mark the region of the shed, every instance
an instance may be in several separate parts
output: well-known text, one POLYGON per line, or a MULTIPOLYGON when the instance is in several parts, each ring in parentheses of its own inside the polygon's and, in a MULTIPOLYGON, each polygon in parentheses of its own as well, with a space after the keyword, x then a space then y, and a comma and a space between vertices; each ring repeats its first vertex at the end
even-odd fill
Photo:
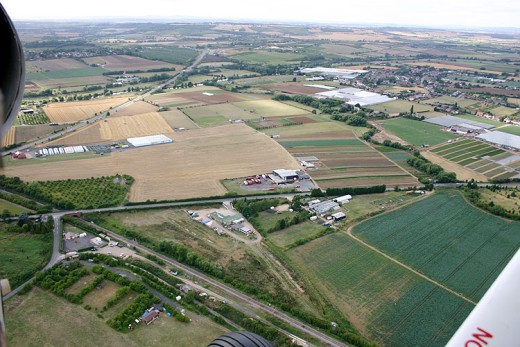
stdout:
POLYGON ((346 218, 346 214, 342 212, 338 212, 331 215, 331 217, 332 217, 334 221, 338 221, 346 218))

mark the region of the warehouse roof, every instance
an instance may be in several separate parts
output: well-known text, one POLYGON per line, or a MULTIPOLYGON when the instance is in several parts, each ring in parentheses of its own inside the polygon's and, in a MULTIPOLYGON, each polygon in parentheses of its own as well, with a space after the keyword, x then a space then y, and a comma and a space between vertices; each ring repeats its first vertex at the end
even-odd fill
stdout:
POLYGON ((134 146, 137 147, 152 145, 168 143, 170 143, 174 141, 168 137, 164 135, 152 135, 150 136, 128 138, 127 141, 134 146))
POLYGON ((520 136, 510 134, 498 131, 493 131, 491 132, 485 133, 477 136, 477 138, 496 144, 509 147, 511 148, 520 149, 520 136))

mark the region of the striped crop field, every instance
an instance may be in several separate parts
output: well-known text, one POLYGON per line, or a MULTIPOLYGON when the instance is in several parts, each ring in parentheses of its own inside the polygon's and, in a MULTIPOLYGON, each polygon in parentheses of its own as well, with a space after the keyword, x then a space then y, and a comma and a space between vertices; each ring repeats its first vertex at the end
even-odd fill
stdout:
MULTIPOLYGON (((441 160, 457 164, 473 172, 480 174, 481 177, 491 179, 504 179, 512 177, 519 173, 515 171, 508 165, 502 165, 497 161, 507 158, 513 154, 502 149, 480 141, 468 139, 457 141, 434 148, 429 151, 437 156, 441 160)), ((442 166, 442 162, 437 163, 442 166)))
POLYGON ((323 189, 332 188, 369 186, 385 184, 389 186, 400 186, 405 187, 418 185, 417 179, 380 153, 357 138, 351 130, 341 130, 333 132, 325 132, 292 136, 284 136, 278 140, 279 144, 286 148, 295 158, 316 157, 312 163, 316 166, 307 170, 317 184, 323 189))

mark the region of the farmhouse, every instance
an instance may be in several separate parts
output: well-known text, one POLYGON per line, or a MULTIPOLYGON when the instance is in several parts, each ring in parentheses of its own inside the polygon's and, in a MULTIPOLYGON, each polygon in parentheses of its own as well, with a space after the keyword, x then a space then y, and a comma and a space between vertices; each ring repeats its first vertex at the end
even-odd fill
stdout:
POLYGON ((159 311, 157 310, 153 310, 150 312, 148 312, 145 316, 141 317, 141 321, 148 325, 152 323, 157 319, 159 318, 159 311))
POLYGON ((338 204, 338 203, 335 202, 331 200, 327 200, 325 201, 312 204, 309 204, 310 209, 320 216, 322 216, 332 211, 334 211, 340 208, 338 204))

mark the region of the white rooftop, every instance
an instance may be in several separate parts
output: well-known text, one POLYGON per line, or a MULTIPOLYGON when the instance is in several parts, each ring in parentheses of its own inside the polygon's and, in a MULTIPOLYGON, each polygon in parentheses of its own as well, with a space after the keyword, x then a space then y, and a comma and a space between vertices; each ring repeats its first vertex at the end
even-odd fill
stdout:
POLYGON ((137 147, 160 144, 169 143, 173 142, 173 140, 168 137, 164 135, 152 135, 150 136, 128 138, 127 141, 134 146, 137 147))
POLYGON ((520 136, 510 134, 498 131, 494 131, 478 135, 476 137, 492 143, 509 147, 517 149, 520 149, 520 136))
POLYGON ((358 104, 362 106, 371 105, 391 101, 397 99, 380 94, 363 90, 356 88, 341 88, 343 89, 338 89, 324 92, 316 93, 316 97, 321 98, 333 98, 345 100, 346 104, 354 105, 358 104))

